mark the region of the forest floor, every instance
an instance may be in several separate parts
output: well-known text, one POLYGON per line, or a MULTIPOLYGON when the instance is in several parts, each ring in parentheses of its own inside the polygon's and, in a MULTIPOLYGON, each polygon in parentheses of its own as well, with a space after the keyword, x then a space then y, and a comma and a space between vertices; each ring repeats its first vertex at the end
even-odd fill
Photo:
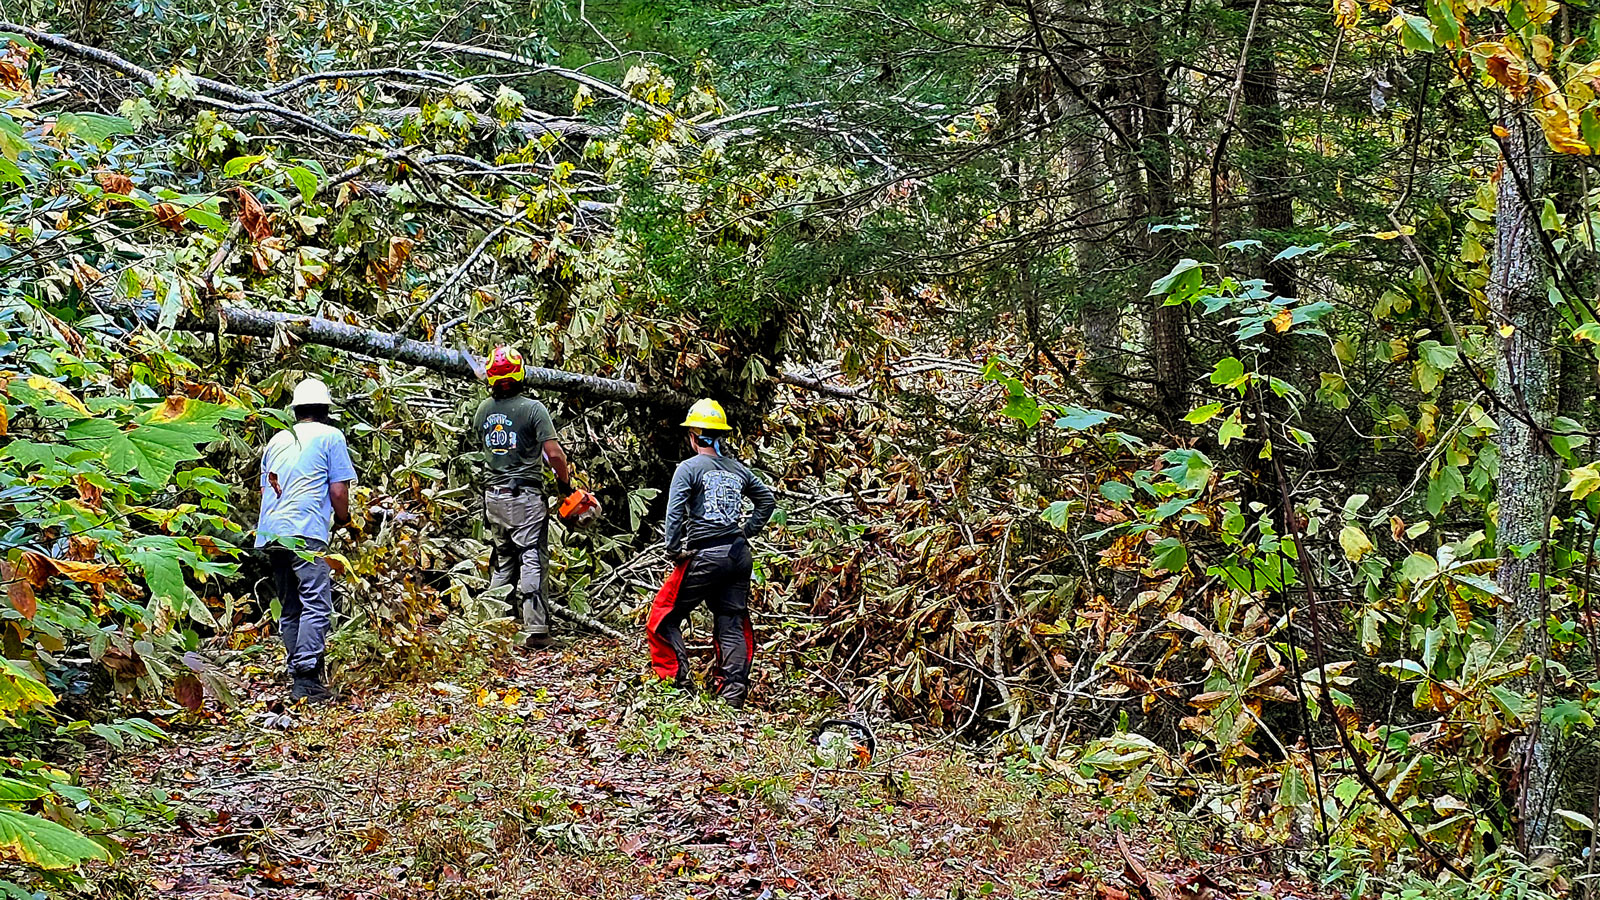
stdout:
POLYGON ((434 682, 392 686, 320 710, 285 706, 283 685, 259 684, 257 701, 168 745, 106 761, 85 774, 89 784, 129 796, 157 797, 164 819, 89 885, 91 896, 299 900, 367 897, 834 898, 1082 897, 1109 900, 1203 900, 1208 897, 1310 897, 1313 891, 1262 870, 1265 857, 1189 841, 1168 821, 1153 821, 1118 839, 1116 810, 1090 797, 1059 792, 1034 766, 985 763, 950 745, 906 731, 880 736, 875 759, 822 759, 812 736, 816 715, 756 708, 740 712, 643 681, 639 650, 581 638, 434 682))

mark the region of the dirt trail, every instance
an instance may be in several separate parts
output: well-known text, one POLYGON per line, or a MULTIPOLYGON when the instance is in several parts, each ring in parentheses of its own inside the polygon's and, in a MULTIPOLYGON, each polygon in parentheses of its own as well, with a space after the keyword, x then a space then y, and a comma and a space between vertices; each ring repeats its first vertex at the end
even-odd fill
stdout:
MULTIPOLYGON (((1124 897, 1136 893, 1104 811, 1085 799, 1060 796, 1025 767, 982 766, 943 746, 923 750, 906 735, 883 734, 872 770, 846 747, 824 760, 810 739, 813 716, 756 708, 742 713, 641 682, 630 649, 584 640, 476 673, 354 697, 348 706, 280 714, 261 703, 225 726, 106 766, 103 784, 131 794, 164 791, 171 822, 140 840, 114 868, 96 878, 97 895, 187 898, 348 898, 365 896, 675 898, 1124 897)), ((1168 828, 1136 834, 1131 851, 1150 870, 1186 873, 1205 896, 1194 865, 1174 862, 1168 828)), ((1273 878, 1234 871, 1227 876, 1238 887, 1296 896, 1273 878)))

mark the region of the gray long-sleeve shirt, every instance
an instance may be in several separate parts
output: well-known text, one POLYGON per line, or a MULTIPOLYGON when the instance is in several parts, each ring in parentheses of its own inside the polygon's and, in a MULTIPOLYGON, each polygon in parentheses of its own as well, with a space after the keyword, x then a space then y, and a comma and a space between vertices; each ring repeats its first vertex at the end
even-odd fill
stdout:
POLYGON ((754 536, 767 524, 776 507, 775 493, 739 461, 719 456, 698 454, 678 465, 671 482, 666 515, 665 538, 668 551, 675 554, 688 545, 711 539, 743 533, 747 537, 754 536), (742 501, 747 497, 753 502, 753 511, 746 518, 742 501))

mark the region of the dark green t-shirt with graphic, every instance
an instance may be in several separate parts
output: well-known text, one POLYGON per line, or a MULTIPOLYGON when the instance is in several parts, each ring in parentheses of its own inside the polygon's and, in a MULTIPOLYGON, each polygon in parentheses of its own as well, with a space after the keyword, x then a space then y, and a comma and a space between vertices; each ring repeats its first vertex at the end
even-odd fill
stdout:
POLYGON ((557 437, 551 414, 541 402, 520 394, 503 399, 487 398, 477 409, 471 426, 485 463, 486 481, 488 485, 504 485, 515 479, 537 483, 543 476, 543 443, 557 437))

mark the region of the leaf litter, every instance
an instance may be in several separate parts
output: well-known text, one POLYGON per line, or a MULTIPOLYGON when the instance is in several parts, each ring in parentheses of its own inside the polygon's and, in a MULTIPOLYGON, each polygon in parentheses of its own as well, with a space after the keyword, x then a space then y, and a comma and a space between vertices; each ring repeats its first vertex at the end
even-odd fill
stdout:
MULTIPOLYGON (((993 761, 908 729, 878 736, 881 763, 869 764, 861 753, 825 758, 812 740, 815 715, 783 707, 786 680, 769 678, 755 709, 740 712, 651 683, 633 673, 631 648, 578 639, 572 645, 424 683, 396 685, 355 696, 346 706, 307 710, 271 700, 140 755, 98 759, 84 777, 105 790, 148 795, 162 811, 116 863, 94 873, 87 888, 98 896, 319 900, 367 897, 803 898, 1036 897, 1177 900, 1241 897, 1312 898, 1315 890, 1279 875, 1270 855, 1206 841, 1202 853, 1182 852, 1183 829, 1156 821, 1123 833, 1113 805, 1017 766, 993 761)), ((281 686, 257 685, 257 697, 283 693, 281 686)))

